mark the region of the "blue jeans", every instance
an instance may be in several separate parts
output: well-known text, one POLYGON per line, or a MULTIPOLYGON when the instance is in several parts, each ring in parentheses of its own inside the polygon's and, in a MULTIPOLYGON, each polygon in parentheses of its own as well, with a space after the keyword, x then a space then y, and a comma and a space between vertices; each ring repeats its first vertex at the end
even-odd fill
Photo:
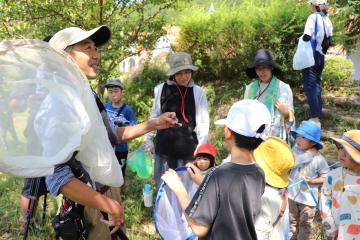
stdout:
POLYGON ((322 109, 321 86, 321 76, 324 66, 324 55, 316 51, 315 50, 314 57, 315 62, 314 66, 307 68, 302 70, 302 74, 304 85, 304 91, 306 95, 309 107, 310 107, 310 112, 311 118, 320 118, 322 114, 322 109))

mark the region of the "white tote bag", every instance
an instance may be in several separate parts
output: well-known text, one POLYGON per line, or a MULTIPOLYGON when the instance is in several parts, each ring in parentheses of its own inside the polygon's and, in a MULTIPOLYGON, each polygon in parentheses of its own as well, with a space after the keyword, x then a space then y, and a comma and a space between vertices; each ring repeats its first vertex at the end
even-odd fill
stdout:
POLYGON ((315 63, 313 54, 313 50, 311 45, 311 41, 306 41, 308 42, 303 41, 302 36, 299 39, 297 49, 293 58, 293 69, 296 70, 300 70, 313 66, 315 63))

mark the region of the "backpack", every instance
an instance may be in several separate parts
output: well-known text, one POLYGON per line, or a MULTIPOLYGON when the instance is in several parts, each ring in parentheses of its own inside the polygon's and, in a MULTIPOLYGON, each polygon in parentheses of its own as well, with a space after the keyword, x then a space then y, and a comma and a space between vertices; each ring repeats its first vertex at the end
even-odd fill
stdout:
MULTIPOLYGON (((322 51, 325 55, 328 49, 332 44, 332 36, 327 36, 326 32, 324 19, 321 17, 323 21, 324 35, 324 36, 323 40, 321 44, 322 50, 322 51)), ((315 27, 315 34, 314 41, 312 41, 312 45, 313 51, 315 51, 317 43, 316 40, 316 36, 318 31, 317 28, 317 17, 319 16, 316 16, 315 27)))
POLYGON ((324 38, 321 45, 322 46, 322 50, 324 54, 326 54, 328 49, 332 44, 332 37, 330 36, 328 37, 325 31, 325 25, 324 27, 324 38))
MULTIPOLYGON (((86 240, 88 236, 89 231, 89 227, 85 224, 84 213, 84 206, 70 200, 63 196, 62 203, 60 209, 60 213, 54 217, 52 221, 52 225, 55 231, 56 235, 56 240, 62 239, 65 240, 86 240)), ((86 171, 83 168, 80 162, 75 159, 77 152, 74 153, 70 160, 66 163, 70 168, 74 174, 76 178, 85 183, 89 183, 90 178, 86 171)), ((56 167, 61 167, 64 165, 60 165, 56 167)))
POLYGON ((322 17, 323 22, 324 36, 321 46, 322 46, 322 51, 325 55, 328 49, 332 44, 332 36, 327 36, 326 32, 324 19, 322 17))

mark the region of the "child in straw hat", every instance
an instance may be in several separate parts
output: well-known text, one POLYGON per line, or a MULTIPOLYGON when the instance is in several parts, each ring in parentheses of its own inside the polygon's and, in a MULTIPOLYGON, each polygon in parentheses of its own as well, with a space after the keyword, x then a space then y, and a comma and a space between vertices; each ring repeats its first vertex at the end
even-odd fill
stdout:
POLYGON ((328 238, 329 239, 351 239, 360 240, 360 130, 351 130, 343 134, 342 138, 333 138, 338 149, 338 156, 342 167, 337 168, 329 172, 321 191, 321 213, 328 238))
POLYGON ((288 174, 294 164, 294 156, 289 146, 279 138, 271 137, 260 145, 254 152, 255 160, 258 165, 262 168, 265 174, 265 180, 266 182, 265 191, 261 198, 261 210, 255 221, 255 227, 258 239, 267 240, 282 240, 287 239, 288 231, 285 231, 289 225, 289 215, 287 190, 288 182, 288 174))

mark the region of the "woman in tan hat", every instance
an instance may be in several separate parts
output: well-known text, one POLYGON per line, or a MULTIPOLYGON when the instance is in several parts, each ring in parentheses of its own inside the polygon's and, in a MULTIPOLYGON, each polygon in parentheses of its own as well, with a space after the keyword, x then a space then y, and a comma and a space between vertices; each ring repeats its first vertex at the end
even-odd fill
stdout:
POLYGON ((345 240, 360 239, 360 130, 350 130, 352 131, 345 132, 342 138, 333 138, 338 149, 338 156, 342 167, 337 168, 329 172, 321 191, 321 213, 327 236, 331 239, 343 239, 345 240))
MULTIPOLYGON (((192 161, 194 152, 197 146, 207 143, 209 127, 209 116, 207 98, 204 90, 193 82, 193 73, 199 69, 192 64, 191 56, 187 53, 183 52, 175 52, 170 58, 170 69, 167 74, 168 78, 165 82, 160 84, 155 87, 154 92, 155 97, 150 118, 156 117, 170 110, 175 112, 182 126, 177 128, 162 130, 158 130, 154 139, 155 153, 155 162, 154 177, 158 187, 160 183, 160 177, 168 167, 175 169, 176 167, 185 165, 188 162, 192 161)), ((147 134, 146 141, 148 142, 152 140, 153 134, 147 134)))

